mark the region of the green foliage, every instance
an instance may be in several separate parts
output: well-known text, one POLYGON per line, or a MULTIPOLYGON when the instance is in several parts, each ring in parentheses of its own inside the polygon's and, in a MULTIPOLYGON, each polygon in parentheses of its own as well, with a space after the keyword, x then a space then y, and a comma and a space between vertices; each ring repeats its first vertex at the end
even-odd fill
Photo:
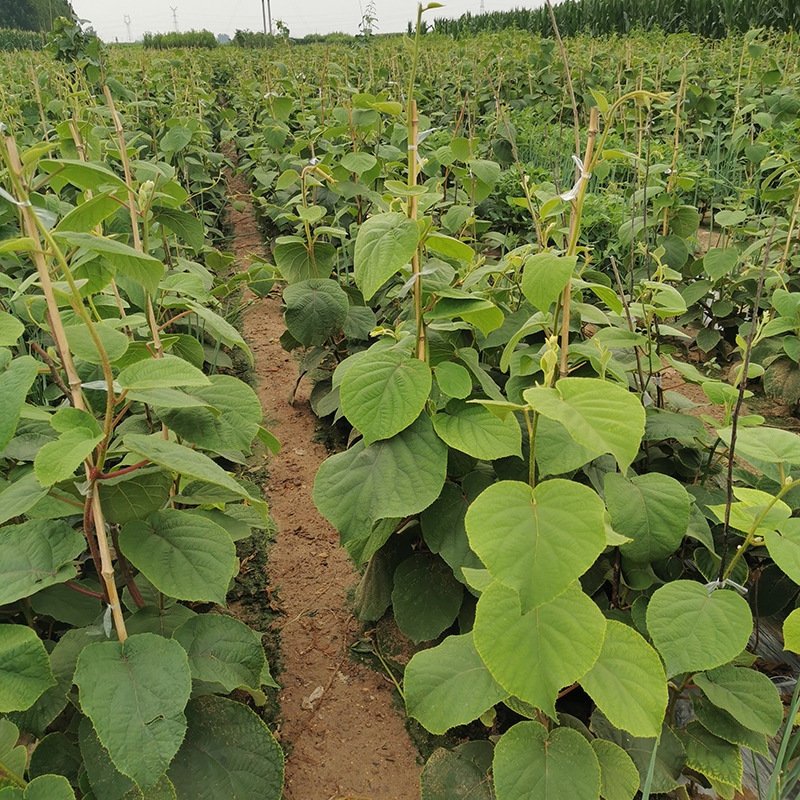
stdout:
POLYGON ((218 43, 214 34, 207 30, 197 31, 192 30, 183 32, 155 33, 146 32, 143 37, 143 44, 144 48, 160 50, 176 48, 193 48, 212 49, 217 47, 218 43))

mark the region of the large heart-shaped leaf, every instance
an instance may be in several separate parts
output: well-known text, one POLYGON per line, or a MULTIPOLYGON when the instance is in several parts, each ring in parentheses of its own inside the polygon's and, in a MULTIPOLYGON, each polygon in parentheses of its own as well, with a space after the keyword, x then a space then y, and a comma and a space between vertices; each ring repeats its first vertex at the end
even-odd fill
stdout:
POLYGON ((209 696, 193 700, 186 709, 188 727, 183 744, 169 768, 168 775, 175 788, 178 800, 219 800, 223 798, 235 798, 239 800, 280 800, 283 783, 284 759, 282 750, 262 720, 250 709, 236 702, 219 697, 209 696))
POLYGON ((606 473, 604 485, 605 498, 614 530, 632 540, 620 547, 623 555, 632 562, 647 563, 670 556, 679 546, 688 528, 690 511, 690 499, 684 487, 675 479, 659 473, 650 473, 628 479, 617 473, 606 473))
POLYGON ((495 678, 509 693, 555 717, 555 702, 558 692, 564 687, 580 679, 594 664, 601 650, 606 624, 604 617, 595 604, 575 585, 550 602, 524 614, 521 610, 518 593, 496 581, 483 592, 478 602, 473 633, 477 650, 495 678))
POLYGON ((146 521, 133 521, 124 526, 119 535, 120 548, 128 560, 155 586, 166 595, 179 599, 193 601, 210 601, 224 605, 229 582, 237 570, 235 547, 228 533, 209 519, 174 509, 153 512, 146 521))
POLYGON ((406 667, 404 679, 405 702, 408 714, 421 722, 426 729, 435 734, 442 734, 452 727, 470 722, 504 699, 508 694, 494 679, 475 648, 472 632, 458 636, 449 636, 439 646, 416 653, 406 667))
POLYGON ((631 627, 615 620, 608 620, 603 646, 597 660, 590 670, 579 680, 581 684, 612 724, 637 736, 657 736, 661 729, 668 698, 666 679, 660 659, 650 645, 631 627))
POLYGON ((494 783, 498 800, 597 800, 600 793, 600 767, 594 751, 584 736, 572 728, 560 727, 550 732, 538 722, 526 721, 515 725, 502 736, 495 749, 493 765, 494 783))
POLYGON ((12 360, 6 371, 0 371, 0 407, 3 411, 0 415, 0 450, 4 450, 14 436, 22 408, 25 403, 26 397, 38 373, 38 365, 36 360, 29 356, 22 356, 12 360))
POLYGON ((518 592, 523 613, 549 601, 561 593, 591 566, 606 545, 603 517, 604 507, 596 493, 581 484, 555 478, 540 484, 533 491, 525 482, 503 481, 487 488, 468 509, 465 522, 470 544, 494 578, 518 592))
POLYGON ((693 581, 678 580, 661 587, 653 595, 648 605, 646 614, 647 628, 657 649, 664 660, 666 674, 670 677, 681 672, 707 670, 729 662, 743 651, 747 644, 753 627, 752 614, 746 601, 735 592, 727 590, 708 591, 704 585, 693 581))
POLYGON ((262 645, 256 634, 247 626, 233 618, 218 614, 201 614, 192 617, 174 632, 172 638, 183 646, 187 653, 193 680, 215 685, 214 691, 228 693, 241 686, 257 689, 261 686, 261 674, 266 662, 262 645))
POLYGON ((445 479, 447 448, 435 433, 428 417, 423 414, 407 428, 390 439, 379 441, 367 447, 360 441, 344 452, 328 458, 320 467, 314 484, 314 501, 318 509, 338 530, 343 542, 368 536, 375 521, 391 517, 401 518, 422 511, 438 497, 445 479))
POLYGON ((11 525, 0 528, 0 606, 29 596, 49 586, 75 578, 76 568, 71 562, 78 557, 86 546, 85 538, 63 521, 53 520, 32 520, 19 525, 11 525))
POLYGON ((544 252, 530 256, 524 263, 521 288, 526 298, 538 309, 543 312, 547 312, 552 304, 559 296, 567 285, 577 263, 577 256, 560 256, 551 252, 544 252))
POLYGON ((419 241, 419 230, 416 223, 399 212, 391 212, 373 216, 361 225, 356 240, 354 255, 354 275, 356 283, 366 300, 370 299, 380 287, 400 269, 411 261, 419 241))
POLYGON ((43 644, 33 629, 23 625, 2 624, 0 628, 0 713, 29 709, 43 693, 56 682, 51 670, 48 656, 43 644))
POLYGON ((331 336, 341 330, 347 317, 349 303, 347 295, 338 282, 325 278, 320 278, 293 283, 287 286, 283 293, 283 300, 286 305, 285 316, 286 326, 293 337, 304 346, 321 345, 331 336))
POLYGON ((276 245, 273 252, 276 264, 281 274, 290 284, 318 277, 326 278, 331 272, 336 255, 336 248, 328 242, 316 242, 308 248, 303 240, 298 241, 279 241, 276 245))
POLYGON ((712 703, 726 711, 739 723, 754 731, 771 736, 775 735, 783 719, 783 709, 778 690, 766 675, 750 669, 725 665, 716 669, 694 675, 694 681, 712 703))
POLYGON ((554 389, 540 387, 526 390, 523 394, 525 400, 539 413, 562 424, 576 442, 592 451, 614 455, 623 474, 635 458, 645 429, 645 411, 636 396, 619 384, 592 378, 563 378, 557 382, 554 389))
POLYGON ((186 730, 186 720, 183 713, 191 691, 191 675, 185 650, 177 643, 149 633, 134 634, 123 642, 97 642, 86 647, 79 656, 73 682, 78 686, 81 707, 91 720, 100 741, 108 751, 117 769, 134 780, 143 789, 153 786, 165 771, 183 741, 186 730))
POLYGON ((340 390, 342 412, 355 428, 361 432, 366 446, 379 439, 388 439, 406 428, 420 415, 430 392, 432 382, 430 369, 425 362, 415 358, 407 351, 371 349, 347 370, 342 379, 340 390))
POLYGON ((511 415, 502 420, 481 405, 455 401, 449 404, 445 413, 436 414, 433 418, 434 427, 439 435, 449 446, 482 460, 492 460, 510 456, 521 456, 521 429, 515 417, 511 415))

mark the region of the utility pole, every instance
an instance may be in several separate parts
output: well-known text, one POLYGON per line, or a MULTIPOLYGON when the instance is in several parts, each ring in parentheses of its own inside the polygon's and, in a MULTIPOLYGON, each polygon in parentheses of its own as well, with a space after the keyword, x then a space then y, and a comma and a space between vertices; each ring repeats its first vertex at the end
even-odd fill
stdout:
POLYGON ((124 17, 124 23, 126 26, 127 30, 128 42, 131 43, 131 20, 130 16, 126 14, 124 17))
POLYGON ((170 7, 171 11, 172 11, 174 28, 175 32, 177 33, 179 32, 177 16, 177 8, 179 7, 170 7))
POLYGON ((272 26, 271 13, 270 0, 266 0, 266 8, 265 5, 265 0, 261 0, 262 8, 262 13, 264 30, 264 34, 267 35, 267 18, 269 18, 269 34, 272 35, 272 26))
POLYGON ((485 4, 484 0, 481 0, 479 13, 482 15, 486 13, 485 8, 485 4))

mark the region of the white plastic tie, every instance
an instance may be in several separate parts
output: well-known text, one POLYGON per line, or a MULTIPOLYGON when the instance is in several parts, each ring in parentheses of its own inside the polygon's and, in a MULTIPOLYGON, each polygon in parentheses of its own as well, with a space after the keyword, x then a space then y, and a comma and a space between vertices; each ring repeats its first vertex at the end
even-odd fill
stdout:
POLYGON ((103 618, 103 628, 106 638, 110 638, 112 629, 112 611, 120 609, 120 603, 113 604, 108 604, 103 618))
POLYGON ((743 596, 748 595, 748 590, 742 586, 729 578, 724 580, 715 580, 706 584, 706 586, 709 596, 717 589, 724 588, 728 586, 732 587, 743 596))

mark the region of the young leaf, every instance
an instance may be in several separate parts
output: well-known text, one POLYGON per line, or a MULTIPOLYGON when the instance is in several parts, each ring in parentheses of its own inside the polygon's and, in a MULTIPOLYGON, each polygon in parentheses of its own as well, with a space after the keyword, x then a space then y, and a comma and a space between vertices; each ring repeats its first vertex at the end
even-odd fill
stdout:
POLYGON ((116 380, 123 389, 134 390, 147 390, 159 388, 169 388, 179 386, 204 386, 210 383, 209 378, 198 369, 181 358, 167 355, 160 359, 152 358, 139 361, 123 369, 116 380))

